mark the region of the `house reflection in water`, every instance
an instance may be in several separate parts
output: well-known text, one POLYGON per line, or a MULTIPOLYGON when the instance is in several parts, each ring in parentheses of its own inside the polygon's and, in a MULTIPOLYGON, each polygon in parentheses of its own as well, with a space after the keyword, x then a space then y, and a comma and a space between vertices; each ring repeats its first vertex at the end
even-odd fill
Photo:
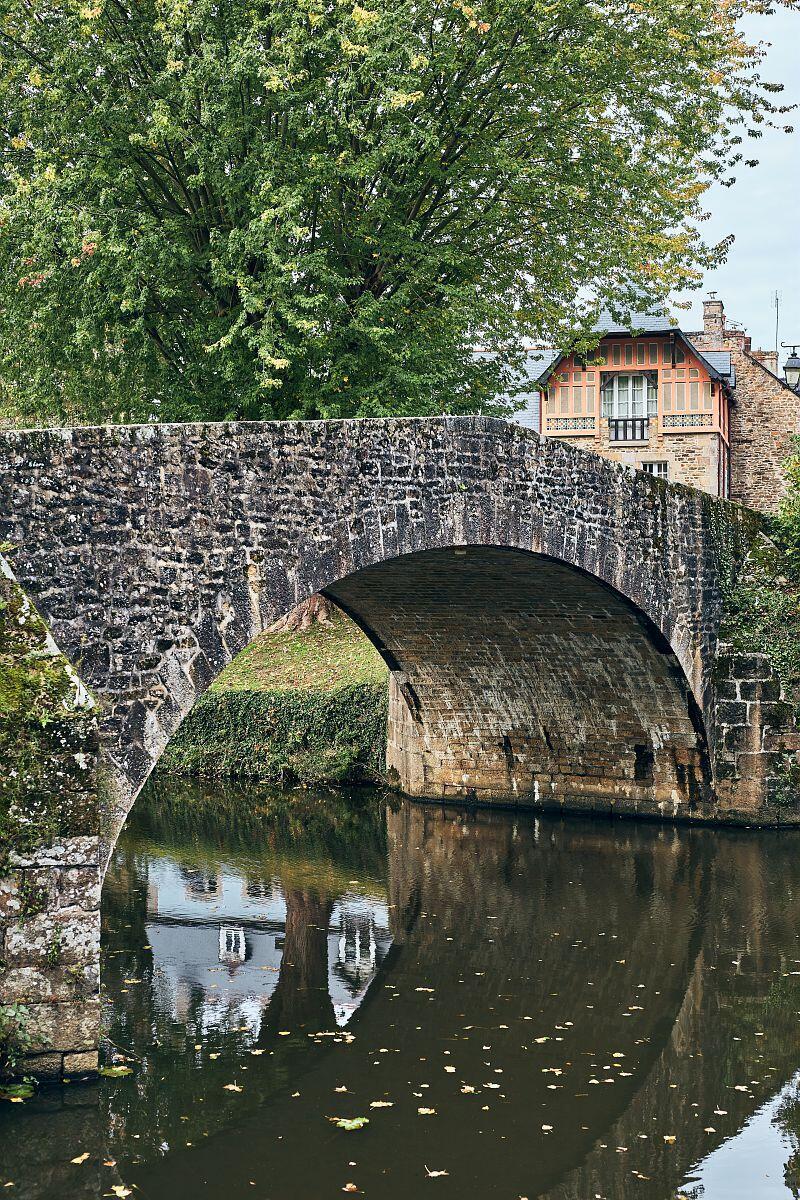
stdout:
MULTIPOLYGON (((251 879, 223 863, 211 869, 188 869, 166 856, 147 861, 147 939, 152 948, 155 992, 160 1009, 176 1023, 193 1022, 197 1036, 215 1029, 237 1029, 255 1043, 279 977, 286 930, 287 898, 279 879, 251 879)), ((327 948, 328 988, 337 1025, 344 1026, 361 1003, 391 944, 386 898, 345 891, 334 900, 328 925, 327 948)))

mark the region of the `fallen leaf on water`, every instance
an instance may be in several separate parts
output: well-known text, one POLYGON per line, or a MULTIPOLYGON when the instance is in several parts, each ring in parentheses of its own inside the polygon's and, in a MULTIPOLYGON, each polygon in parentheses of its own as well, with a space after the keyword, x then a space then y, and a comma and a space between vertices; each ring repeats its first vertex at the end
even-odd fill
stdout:
POLYGON ((119 1078, 133 1074, 133 1068, 126 1066, 114 1066, 110 1067, 104 1067, 100 1069, 99 1073, 103 1076, 111 1078, 119 1078))
POLYGON ((675 1135, 663 1135, 663 1139, 665 1143, 670 1144, 674 1144, 677 1140, 675 1135))
POLYGON ((356 1184, 351 1182, 344 1185, 342 1191, 349 1193, 355 1193, 359 1191, 359 1190, 356 1184))
POLYGON ((714 1133, 716 1132, 715 1128, 710 1126, 704 1128, 704 1132, 709 1134, 714 1133))
POLYGON ((455 1073, 456 1068, 453 1066, 449 1066, 449 1065, 444 1067, 445 1072, 448 1073, 455 1073))
POLYGON ((340 1093, 345 1093, 348 1091, 347 1086, 344 1085, 335 1087, 335 1092, 340 1093))
POLYGON ((550 1132, 553 1130, 553 1126, 548 1124, 543 1124, 541 1127, 543 1132, 550 1132))
POLYGON ((111 1190, 114 1196, 122 1198, 124 1200, 124 1198, 132 1195, 132 1191, 123 1185, 113 1185, 111 1190))
POLYGON ((475 1087, 470 1085, 463 1085, 460 1090, 464 1094, 471 1094, 475 1093, 475 1087))
POLYGON ((389 1101, 384 1101, 378 1100, 370 1103, 370 1108, 378 1108, 389 1107, 393 1106, 393 1102, 389 1101))
POLYGON ((240 1092, 244 1089, 241 1086, 235 1083, 230 1083, 223 1086, 224 1090, 228 1090, 234 1092, 240 1092))
POLYGON ((33 1085, 28 1083, 20 1083, 18 1084, 10 1084, 0 1088, 0 1099, 4 1099, 14 1103, 20 1103, 34 1095, 35 1089, 33 1085))
POLYGON ((285 1036, 290 1036, 290 1031, 278 1031, 278 1036, 284 1037, 285 1036))
POLYGON ((216 1060, 220 1057, 220 1053, 218 1052, 213 1052, 209 1054, 209 1058, 212 1060, 216 1060))
POLYGON ((425 1169, 427 1177, 432 1178, 446 1176, 449 1174, 447 1170, 431 1170, 425 1165, 425 1169))
POLYGON ((78 1165, 82 1164, 90 1158, 89 1152, 85 1152, 78 1156, 71 1159, 71 1163, 78 1165))
MULTIPOLYGON (((262 1049, 252 1049, 248 1052, 254 1056, 259 1056, 264 1054, 266 1052, 262 1049)), ((211 1057, 217 1057, 216 1056, 211 1057)))
POLYGON ((354 1118, 334 1117, 327 1118, 338 1127, 346 1131, 353 1131, 358 1130, 369 1123, 369 1118, 363 1116, 354 1118))
POLYGON ((123 980, 124 984, 129 985, 137 985, 142 983, 142 979, 131 978, 127 978, 123 980))
POLYGON ((425 1107, 418 1107, 417 1111, 419 1115, 435 1115, 435 1108, 425 1107))

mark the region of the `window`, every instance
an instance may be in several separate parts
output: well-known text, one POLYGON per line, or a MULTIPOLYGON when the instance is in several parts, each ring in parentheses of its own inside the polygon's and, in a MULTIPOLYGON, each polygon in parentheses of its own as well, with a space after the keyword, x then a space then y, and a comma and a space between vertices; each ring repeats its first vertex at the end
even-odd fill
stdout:
POLYGON ((644 472, 656 477, 664 479, 668 478, 668 461, 651 461, 641 463, 641 468, 644 472))
POLYGON ((626 344, 624 349, 625 363, 627 365, 633 365, 633 347, 631 343, 626 344))
POLYGON ((659 362, 659 348, 657 343, 651 343, 649 346, 649 362, 651 366, 657 366, 659 362))
POLYGON ((646 349, 644 343, 637 343, 636 350, 636 360, 638 365, 645 365, 645 357, 646 349))
POLYGON ((657 386, 653 376, 642 374, 615 374, 604 381, 602 386, 603 408, 603 416, 612 419, 655 417, 657 410, 657 386))

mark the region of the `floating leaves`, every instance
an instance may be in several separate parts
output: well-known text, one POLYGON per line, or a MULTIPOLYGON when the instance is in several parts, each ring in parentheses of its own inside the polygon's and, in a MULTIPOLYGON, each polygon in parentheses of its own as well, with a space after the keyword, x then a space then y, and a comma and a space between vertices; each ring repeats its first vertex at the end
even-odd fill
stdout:
POLYGON ((0 1087, 0 1100, 6 1100, 12 1103, 22 1103, 27 1099, 31 1098, 35 1093, 35 1089, 32 1084, 23 1082, 24 1083, 7 1084, 0 1087))
POLYGON ((223 1085, 223 1089, 233 1092, 238 1093, 242 1092, 243 1090, 242 1086, 238 1085, 238 1084, 234 1082, 223 1085))
POLYGON ((339 1128, 349 1132, 359 1130, 369 1123, 369 1118, 364 1116, 354 1117, 356 1118, 334 1117, 327 1118, 339 1128))
POLYGON ((69 1160, 73 1163, 71 1164, 80 1165, 86 1162, 90 1158, 89 1152, 85 1152, 69 1160))
POLYGON ((130 1066, 116 1066, 104 1067, 100 1069, 99 1074, 109 1078, 119 1078, 133 1074, 133 1070, 130 1066))

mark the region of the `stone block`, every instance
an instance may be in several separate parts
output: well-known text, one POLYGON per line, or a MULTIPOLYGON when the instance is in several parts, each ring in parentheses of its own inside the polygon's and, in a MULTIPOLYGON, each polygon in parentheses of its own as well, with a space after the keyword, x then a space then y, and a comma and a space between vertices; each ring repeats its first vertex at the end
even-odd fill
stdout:
POLYGON ((57 966, 96 961, 99 954, 100 928, 100 911, 88 912, 80 908, 73 907, 40 913, 21 924, 14 924, 7 930, 5 948, 6 959, 9 965, 20 964, 24 962, 57 966))
POLYGON ((63 838, 57 844, 21 855, 12 852, 9 857, 10 866, 17 868, 95 866, 99 865, 99 838, 90 836, 63 838))
POLYGON ((31 1074, 34 1078, 47 1082, 54 1082, 60 1080, 62 1076, 62 1055, 58 1053, 29 1054, 23 1059, 22 1074, 31 1074))
POLYGON ((35 1004, 29 1006, 31 1032, 34 1039, 33 1050, 68 1052, 80 1052, 96 1050, 99 1043, 100 1017, 100 1004, 99 999, 74 1002, 35 1004))
POLYGON ((17 872, 0 878, 0 922, 16 919, 21 909, 22 901, 19 893, 19 889, 22 878, 17 872))
POLYGON ((80 1076, 97 1073, 99 1066, 99 1055, 97 1051, 89 1051, 85 1052, 65 1054, 63 1064, 63 1075, 68 1076, 80 1076))

